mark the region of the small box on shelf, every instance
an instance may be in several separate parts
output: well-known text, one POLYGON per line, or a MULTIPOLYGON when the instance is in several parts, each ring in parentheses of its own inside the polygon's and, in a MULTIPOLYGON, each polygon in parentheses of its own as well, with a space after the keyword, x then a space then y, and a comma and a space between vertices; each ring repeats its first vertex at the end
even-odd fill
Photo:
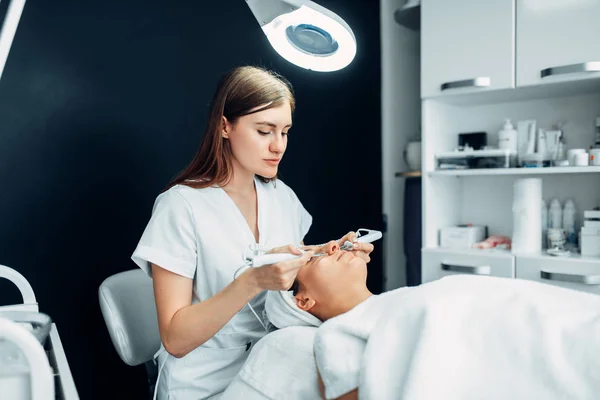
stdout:
POLYGON ((474 244, 484 240, 487 236, 487 226, 474 226, 470 224, 465 225, 461 225, 444 227, 440 229, 440 247, 453 249, 454 248, 471 248, 474 244))
POLYGON ((507 149, 486 149, 482 150, 459 150, 435 154, 437 170, 456 170, 477 169, 500 168, 510 168, 516 166, 517 158, 517 153, 507 149))
POLYGON ((583 256, 600 257, 600 210, 586 210, 584 213, 584 224, 580 231, 580 239, 581 255, 583 256))

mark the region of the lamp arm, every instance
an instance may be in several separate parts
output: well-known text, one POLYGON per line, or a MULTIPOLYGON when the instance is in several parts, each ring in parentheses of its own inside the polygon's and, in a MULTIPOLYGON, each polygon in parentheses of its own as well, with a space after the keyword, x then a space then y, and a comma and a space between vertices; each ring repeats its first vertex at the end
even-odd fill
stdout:
POLYGON ((300 7, 300 5, 295 5, 292 1, 280 0, 245 0, 261 27, 267 24, 280 15, 292 12, 300 7))
POLYGON ((24 7, 26 0, 10 0, 0 33, 0 78, 1 78, 8 56, 24 7))

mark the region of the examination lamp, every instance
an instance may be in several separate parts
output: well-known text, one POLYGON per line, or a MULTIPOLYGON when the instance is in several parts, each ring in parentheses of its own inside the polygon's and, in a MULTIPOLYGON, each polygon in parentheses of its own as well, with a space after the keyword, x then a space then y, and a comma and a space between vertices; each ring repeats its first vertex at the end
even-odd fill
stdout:
POLYGON ((295 65, 306 69, 323 72, 335 71, 345 67, 354 59, 356 52, 356 42, 353 32, 343 19, 329 10, 309 0, 246 0, 247 3, 273 48, 284 58, 295 65))
POLYGON ((21 16, 26 0, 12 0, 9 4, 4 19, 0 33, 0 78, 1 78, 8 56, 21 16))

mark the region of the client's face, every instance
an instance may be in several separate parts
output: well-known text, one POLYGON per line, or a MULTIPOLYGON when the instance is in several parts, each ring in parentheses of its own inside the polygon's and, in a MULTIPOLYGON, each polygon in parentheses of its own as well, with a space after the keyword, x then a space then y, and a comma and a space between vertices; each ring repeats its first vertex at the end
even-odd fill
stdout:
POLYGON ((323 256, 315 257, 300 269, 297 276, 298 291, 295 296, 298 307, 319 317, 319 311, 335 302, 336 298, 350 292, 353 287, 362 287, 366 286, 367 271, 366 264, 364 260, 354 255, 352 251, 340 250, 337 242, 332 241, 321 248, 311 248, 317 253, 322 252, 328 254, 323 256))

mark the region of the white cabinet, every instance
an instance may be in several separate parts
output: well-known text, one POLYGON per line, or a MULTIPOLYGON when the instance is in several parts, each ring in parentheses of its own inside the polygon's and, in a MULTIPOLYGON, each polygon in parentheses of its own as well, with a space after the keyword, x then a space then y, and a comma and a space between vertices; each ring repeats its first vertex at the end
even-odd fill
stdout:
POLYGON ((517 86, 531 85, 561 80, 576 80, 600 76, 600 0, 517 0, 516 39, 516 73, 517 86))
POLYGON ((421 97, 426 98, 449 92, 465 92, 514 87, 514 30, 515 23, 514 0, 423 0, 421 7, 421 50, 422 54, 421 73, 421 97))
POLYGON ((440 170, 435 160, 436 153, 450 151, 458 145, 458 135, 462 132, 488 132, 488 145, 497 145, 497 131, 502 125, 501 117, 510 117, 514 122, 535 119, 540 129, 550 129, 557 121, 565 120, 580 128, 567 131, 568 148, 588 148, 593 139, 590 128, 600 112, 600 87, 591 87, 592 93, 582 93, 566 96, 562 93, 550 94, 550 86, 560 86, 572 91, 569 86, 591 86, 589 80, 506 90, 500 102, 492 91, 438 97, 422 100, 423 129, 422 134, 423 145, 422 176, 423 198, 422 241, 422 282, 429 282, 450 274, 470 274, 538 280, 561 286, 570 287, 600 295, 600 258, 570 257, 553 257, 544 252, 534 256, 513 254, 509 251, 474 249, 454 250, 440 247, 439 232, 445 227, 469 224, 488 227, 488 235, 513 237, 513 208, 515 183, 521 179, 535 177, 542 180, 542 198, 548 203, 557 198, 563 207, 567 199, 573 199, 577 209, 577 226, 581 227, 583 211, 600 206, 600 166, 572 167, 451 169, 440 170))
POLYGON ((433 281, 448 275, 461 274, 503 277, 508 278, 515 278, 515 263, 514 258, 510 253, 496 252, 488 252, 465 250, 455 250, 439 248, 422 249, 422 283, 433 281))
MULTIPOLYGON (((491 235, 512 237, 513 214, 512 209, 514 184, 517 180, 531 176, 543 179, 543 198, 548 202, 557 197, 563 205, 567 198, 574 199, 578 212, 578 227, 582 223, 581 212, 600 206, 600 167, 502 168, 451 170, 438 170, 436 154, 457 149, 460 133, 487 132, 487 145, 498 146, 498 134, 504 118, 511 118, 514 123, 535 119, 539 129, 552 130, 560 123, 566 123, 567 149, 588 148, 593 144, 594 122, 600 115, 600 72, 563 72, 600 68, 600 0, 421 0, 421 79, 423 223, 422 282, 436 280, 446 275, 463 273, 540 280, 544 282, 600 294, 600 284, 595 285, 596 273, 600 277, 600 259, 566 258, 554 259, 545 253, 535 257, 493 254, 475 250, 457 251, 439 248, 439 232, 443 227, 465 224, 486 225, 491 235), (542 78, 543 69, 549 76, 542 78)), ((384 81, 384 86, 403 93, 409 77, 390 84, 384 81)), ((395 113, 406 112, 407 100, 388 107, 395 113)), ((404 30, 388 34, 399 44, 406 39, 404 30)), ((411 73, 395 65, 394 73, 406 75, 411 73)), ((409 54, 394 54, 394 59, 406 59, 409 54)), ((390 47, 400 52, 400 45, 390 47)), ((399 230, 390 225, 389 231, 399 230)))
POLYGON ((587 258, 583 257, 560 258, 543 255, 514 255, 509 252, 488 250, 488 251, 464 249, 424 248, 422 252, 422 283, 434 281, 448 275, 463 274, 523 279, 536 281, 552 285, 590 293, 600 295, 600 258, 587 258))
POLYGON ((600 259, 588 258, 575 258, 571 259, 531 256, 519 256, 516 260, 516 278, 522 279, 532 280, 576 290, 583 291, 600 295, 600 259))

